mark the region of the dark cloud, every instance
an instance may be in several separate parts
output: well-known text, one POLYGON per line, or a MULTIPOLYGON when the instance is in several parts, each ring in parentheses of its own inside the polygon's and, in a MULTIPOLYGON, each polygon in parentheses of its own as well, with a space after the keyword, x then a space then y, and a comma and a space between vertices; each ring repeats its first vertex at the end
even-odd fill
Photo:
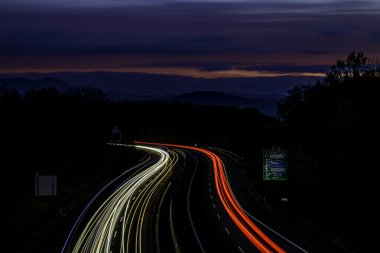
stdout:
POLYGON ((248 0, 199 0, 64 0, 66 1, 58 0, 1 0, 2 4, 6 7, 22 7, 29 8, 33 6, 41 8, 86 8, 125 7, 131 7, 150 8, 160 6, 171 7, 176 6, 179 8, 184 7, 188 8, 193 6, 197 7, 200 6, 205 7, 212 6, 213 9, 219 9, 218 6, 223 8, 227 6, 235 9, 240 8, 247 11, 247 7, 253 7, 261 12, 267 10, 270 12, 279 11, 304 11, 311 10, 314 12, 319 9, 324 11, 331 10, 339 10, 343 11, 348 10, 362 10, 373 9, 373 7, 379 7, 378 1, 374 0, 358 0, 354 1, 340 0, 273 0, 269 1, 255 0, 246 1, 248 0))
POLYGON ((305 65, 307 66, 290 65, 286 66, 282 65, 272 65, 270 66, 246 66, 241 69, 251 70, 272 71, 274 71, 282 73, 287 73, 291 72, 298 73, 302 72, 319 73, 325 73, 329 70, 329 66, 325 65, 305 65))
POLYGON ((296 0, 288 1, 190 1, 138 0, 134 1, 108 0, 69 0, 65 1, 53 0, 0 0, 2 5, 0 12, 0 57, 16 55, 54 56, 71 55, 107 55, 111 56, 128 55, 190 55, 249 54, 261 55, 260 60, 266 55, 269 60, 282 55, 290 55, 302 57, 302 55, 327 56, 336 53, 344 55, 358 47, 371 54, 379 54, 378 41, 378 26, 380 22, 379 1, 320 1, 316 0, 304 1, 296 0))
POLYGON ((372 31, 369 35, 370 40, 377 44, 379 47, 380 45, 379 46, 380 42, 380 26, 378 30, 376 30, 372 31))

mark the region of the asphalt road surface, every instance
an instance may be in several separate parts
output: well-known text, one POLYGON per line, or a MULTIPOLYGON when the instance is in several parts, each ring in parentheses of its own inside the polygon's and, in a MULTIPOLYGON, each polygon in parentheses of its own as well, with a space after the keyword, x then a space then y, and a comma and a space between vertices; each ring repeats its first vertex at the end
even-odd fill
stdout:
POLYGON ((146 151, 147 155, 139 164, 128 170, 103 188, 84 210, 74 226, 61 252, 64 252, 194 252, 308 252, 295 243, 262 222, 250 212, 250 208, 240 204, 239 199, 240 193, 236 194, 231 186, 230 181, 227 171, 221 158, 213 152, 195 147, 176 145, 140 142, 135 146, 146 151), (106 195, 105 200, 97 201, 99 195, 106 195))

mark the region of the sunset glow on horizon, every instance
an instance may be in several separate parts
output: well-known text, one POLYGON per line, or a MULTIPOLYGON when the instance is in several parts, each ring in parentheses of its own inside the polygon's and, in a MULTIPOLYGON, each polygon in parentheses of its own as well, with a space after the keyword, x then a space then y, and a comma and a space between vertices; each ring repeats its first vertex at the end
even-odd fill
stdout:
POLYGON ((0 74, 11 74, 34 73, 38 73, 45 74, 49 73, 70 72, 88 73, 95 72, 105 72, 128 73, 150 74, 165 75, 170 75, 188 77, 209 79, 226 78, 256 78, 260 77, 264 78, 293 76, 320 77, 324 77, 325 73, 311 72, 288 72, 268 71, 254 70, 232 69, 210 71, 193 68, 177 67, 138 67, 134 68, 104 68, 100 69, 92 68, 85 68, 81 69, 77 68, 61 68, 41 69, 35 68, 5 71, 0 74))
MULTIPOLYGON (((378 1, 311 0, 307 1, 295 0, 253 1, 213 0, 198 1, 194 0, 159 0, 155 1, 141 0, 112 1, 100 0, 53 1, 39 0, 2 0, 0 12, 0 75, 6 78, 10 75, 26 75, 32 73, 52 74, 66 72, 85 73, 102 72, 150 74, 207 79, 229 78, 253 78, 251 93, 258 84, 253 81, 258 78, 281 78, 296 77, 295 83, 306 81, 303 77, 319 79, 337 59, 343 59, 353 51, 362 52, 376 62, 380 57, 380 29, 377 25, 380 21, 380 5, 378 1)), ((271 86, 276 90, 286 91, 289 87, 289 83, 279 82, 271 86)), ((108 82, 104 82, 104 87, 108 89, 108 82)), ((84 83, 71 79, 75 83, 84 83)), ((232 89, 236 85, 230 84, 232 89)), ((102 86, 99 82, 97 88, 102 86)))

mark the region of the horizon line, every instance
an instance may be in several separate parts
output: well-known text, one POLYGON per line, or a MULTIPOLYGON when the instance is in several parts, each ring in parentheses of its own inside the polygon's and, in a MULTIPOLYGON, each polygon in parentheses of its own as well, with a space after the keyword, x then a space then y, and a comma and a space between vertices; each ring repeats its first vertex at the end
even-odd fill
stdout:
POLYGON ((0 75, 23 74, 32 74, 77 73, 94 73, 98 72, 121 73, 149 74, 188 77, 201 79, 242 78, 263 78, 286 77, 325 77, 325 73, 319 72, 298 72, 292 71, 288 72, 260 70, 250 70, 233 68, 222 70, 212 70, 210 71, 197 68, 185 67, 152 67, 137 67, 115 68, 53 68, 49 69, 43 68, 18 69, 0 70, 0 75))

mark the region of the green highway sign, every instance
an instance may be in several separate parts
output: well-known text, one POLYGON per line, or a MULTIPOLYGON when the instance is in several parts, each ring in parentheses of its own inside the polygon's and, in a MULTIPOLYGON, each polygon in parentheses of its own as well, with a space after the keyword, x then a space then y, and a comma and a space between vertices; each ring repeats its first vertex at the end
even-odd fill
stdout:
POLYGON ((263 153, 263 180, 286 180, 288 179, 287 162, 288 155, 287 150, 282 150, 278 147, 273 147, 272 149, 264 150, 263 153))

